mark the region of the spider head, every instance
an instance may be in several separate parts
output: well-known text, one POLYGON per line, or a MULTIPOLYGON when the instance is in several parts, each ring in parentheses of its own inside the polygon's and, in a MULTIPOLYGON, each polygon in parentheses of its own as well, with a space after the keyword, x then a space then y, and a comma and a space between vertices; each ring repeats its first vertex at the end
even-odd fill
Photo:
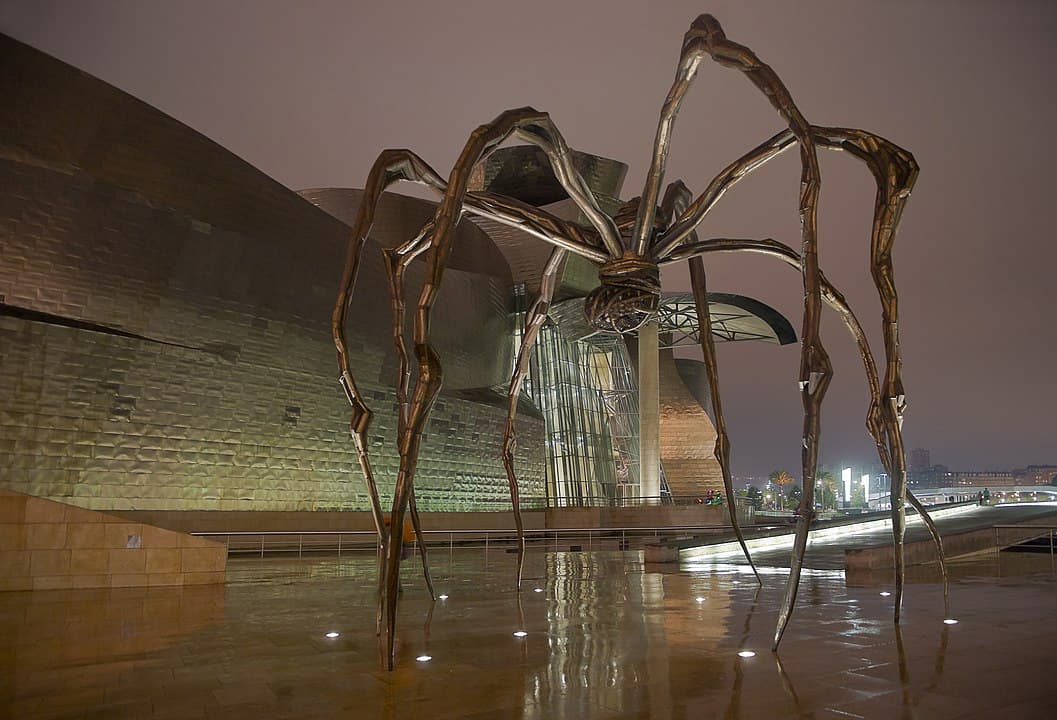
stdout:
POLYGON ((635 255, 626 255, 602 266, 599 271, 600 286, 591 292, 586 299, 584 309, 586 317, 591 326, 604 332, 628 333, 635 330, 655 316, 659 305, 661 291, 658 266, 635 255))

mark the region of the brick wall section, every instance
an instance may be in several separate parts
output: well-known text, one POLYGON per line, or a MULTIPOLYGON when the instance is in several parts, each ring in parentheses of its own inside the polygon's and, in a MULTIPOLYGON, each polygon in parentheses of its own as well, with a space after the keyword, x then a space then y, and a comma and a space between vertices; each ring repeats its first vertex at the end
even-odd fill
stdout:
POLYGON ((38 590, 84 588, 175 586, 224 583, 227 549, 218 543, 97 512, 0 489, 0 590, 38 590))

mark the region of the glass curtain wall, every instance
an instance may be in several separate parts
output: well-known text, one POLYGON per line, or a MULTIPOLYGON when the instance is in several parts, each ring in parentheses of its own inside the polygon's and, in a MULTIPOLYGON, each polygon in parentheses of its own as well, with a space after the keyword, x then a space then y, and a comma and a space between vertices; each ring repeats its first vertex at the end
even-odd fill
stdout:
POLYGON ((570 342, 563 337, 557 325, 548 319, 541 329, 532 361, 532 383, 533 399, 543 413, 546 425, 548 506, 611 505, 616 496, 617 476, 609 418, 601 393, 593 378, 593 351, 588 344, 570 342))
POLYGON ((599 334, 581 342, 588 365, 593 387, 597 388, 609 423, 616 483, 614 496, 621 501, 639 496, 638 398, 635 372, 622 337, 599 334))
MULTIPOLYGON (((636 373, 623 337, 599 333, 578 341, 570 341, 550 317, 540 331, 523 391, 540 410, 545 420, 547 464, 547 504, 552 507, 624 504, 639 497, 639 478, 638 402, 636 373)), ((515 351, 520 348, 528 305, 524 285, 514 288, 514 309, 516 316, 515 351)), ((668 491, 662 468, 662 496, 668 491)))

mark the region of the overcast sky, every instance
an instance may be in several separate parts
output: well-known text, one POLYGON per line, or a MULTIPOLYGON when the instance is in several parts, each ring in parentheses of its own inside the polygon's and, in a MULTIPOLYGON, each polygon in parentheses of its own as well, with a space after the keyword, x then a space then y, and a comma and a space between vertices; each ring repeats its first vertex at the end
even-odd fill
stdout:
MULTIPOLYGON (((1024 1, 800 2, 496 0, 337 2, 208 2, 0 0, 0 30, 117 86, 203 133, 291 188, 361 185, 376 154, 385 147, 411 147, 445 174, 473 128, 509 108, 529 105, 550 112, 572 147, 629 163, 624 197, 640 193, 661 103, 671 83, 682 35, 700 12, 715 14, 731 39, 749 46, 783 78, 809 122, 864 128, 913 151, 922 170, 895 246, 908 407, 904 429, 908 447, 929 447, 933 460, 957 469, 1005 469, 1032 463, 1057 463, 1057 370, 1055 198, 1057 107, 1057 3, 1024 1)), ((720 370, 737 474, 763 474, 782 467, 799 477, 801 409, 797 388, 798 348, 746 343, 719 346, 720 370)), ((741 73, 705 64, 679 116, 668 175, 700 191, 720 168, 782 127, 776 114, 741 73)), ((823 154, 819 244, 821 264, 866 325, 879 354, 880 310, 868 269, 874 183, 863 166, 846 156, 823 154)), ((774 238, 798 245, 798 158, 789 153, 729 193, 701 230, 706 235, 774 238)), ((868 397, 857 354, 841 325, 827 312, 822 334, 837 372, 823 408, 822 457, 828 465, 874 458, 863 424, 868 397)), ((749 294, 785 312, 799 332, 802 290, 799 276, 771 259, 727 256, 708 259, 710 290, 749 294)), ((663 276, 666 290, 688 290, 688 273, 681 267, 663 276)))

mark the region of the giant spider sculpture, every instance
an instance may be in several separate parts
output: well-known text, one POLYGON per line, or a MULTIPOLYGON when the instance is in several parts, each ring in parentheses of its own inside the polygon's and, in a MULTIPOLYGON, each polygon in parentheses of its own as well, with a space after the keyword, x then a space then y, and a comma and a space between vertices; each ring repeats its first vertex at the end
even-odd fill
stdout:
MULTIPOLYGON (((370 171, 355 221, 332 322, 343 387, 352 406, 351 431, 370 497, 378 538, 379 565, 378 616, 385 666, 392 670, 402 544, 401 528, 407 511, 420 534, 414 494, 414 480, 422 433, 442 382, 441 361, 430 342, 430 319, 458 220, 465 212, 513 226, 554 246, 543 273, 538 295, 527 317, 524 337, 510 382, 503 455, 518 532, 518 589, 524 561, 524 542, 513 459, 515 407, 538 332, 547 315, 559 271, 568 252, 598 264, 600 284, 584 302, 588 323, 602 331, 628 334, 656 316, 660 296, 659 265, 688 260, 701 331, 700 340, 709 377, 717 439, 714 452, 721 467, 733 529, 747 558, 749 554, 734 511, 729 444, 722 410, 702 256, 711 252, 754 252, 774 256, 803 273, 804 312, 799 383, 804 410, 802 464, 803 494, 799 507, 790 573, 773 641, 777 649, 794 607, 809 530, 814 517, 814 491, 820 429, 820 408, 832 375, 831 363, 818 335, 822 302, 837 310, 858 346, 872 396, 865 423, 891 481, 891 506, 895 554, 895 620, 898 624, 903 590, 903 541, 907 500, 921 513, 943 558, 939 534, 921 504, 907 491, 901 424, 905 407, 898 336, 897 298, 891 254, 897 227, 919 169, 911 155, 886 140, 863 130, 813 126, 806 121, 780 78, 749 49, 728 39, 715 18, 704 14, 695 20, 683 40, 676 76, 662 108, 651 164, 641 198, 627 202, 613 218, 602 212, 573 163, 566 142, 547 114, 528 107, 506 111, 472 133, 446 181, 413 152, 402 149, 383 151, 370 171), (366 447, 371 414, 353 378, 344 330, 362 249, 382 191, 399 180, 422 183, 443 197, 433 217, 409 242, 386 252, 399 371, 397 386, 399 463, 390 522, 386 528, 366 447), (680 180, 661 191, 675 116, 705 57, 742 72, 763 92, 788 127, 724 168, 696 199, 680 180), (878 184, 871 242, 871 272, 881 301, 886 367, 881 379, 864 331, 842 296, 823 276, 817 256, 816 221, 820 177, 817 148, 847 152, 867 165, 878 184), (802 164, 799 210, 803 228, 800 253, 774 239, 699 239, 695 231, 724 193, 742 178, 795 145, 802 164), (472 169, 512 135, 544 150, 561 185, 591 225, 588 229, 506 196, 467 190, 472 169), (428 272, 415 309, 413 339, 417 370, 413 390, 408 352, 404 339, 404 271, 415 258, 423 255, 428 272)), ((426 581, 432 596, 427 559, 422 554, 426 581)))

